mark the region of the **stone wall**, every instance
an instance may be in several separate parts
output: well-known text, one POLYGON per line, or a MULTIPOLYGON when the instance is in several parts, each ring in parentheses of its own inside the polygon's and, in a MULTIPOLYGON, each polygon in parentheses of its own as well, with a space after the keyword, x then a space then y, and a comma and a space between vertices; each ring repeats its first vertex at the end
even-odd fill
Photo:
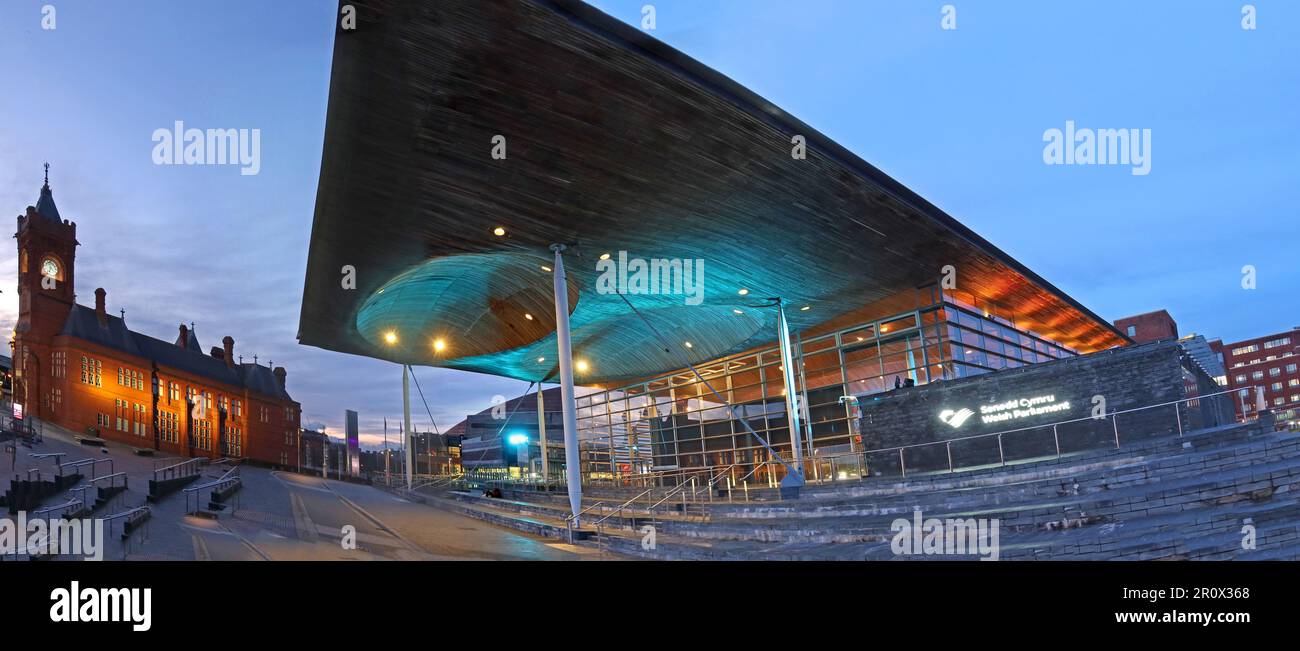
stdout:
POLYGON ((901 389, 861 400, 863 448, 873 450, 928 443, 904 451, 901 460, 897 450, 868 454, 868 462, 877 472, 941 470, 949 466, 964 467, 1053 454, 1080 450, 1115 445, 1117 432, 1120 443, 1177 434, 1180 420, 1185 430, 1223 424, 1231 403, 1225 398, 1202 399, 1200 406, 1163 406, 1101 419, 1092 419, 1095 397, 1104 398, 1105 414, 1181 400, 1188 397, 1189 388, 1203 395, 1217 388, 1195 364, 1188 368, 1186 355, 1177 342, 1167 340, 1105 351, 967 378, 901 389))

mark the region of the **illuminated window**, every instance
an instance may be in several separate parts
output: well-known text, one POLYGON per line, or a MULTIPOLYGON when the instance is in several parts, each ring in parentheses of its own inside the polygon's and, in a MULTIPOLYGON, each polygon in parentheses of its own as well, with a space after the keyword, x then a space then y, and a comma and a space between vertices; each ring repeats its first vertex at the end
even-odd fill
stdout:
POLYGON ((142 372, 122 367, 117 367, 117 380, 119 385, 138 390, 144 390, 144 381, 142 372))
POLYGON ((51 373, 52 377, 61 378, 66 377, 66 351, 53 351, 51 354, 51 373))
POLYGON ((82 356, 81 361, 81 382, 90 385, 98 387, 102 387, 102 365, 100 361, 93 358, 82 356))
POLYGON ((134 433, 138 436, 142 437, 146 436, 147 427, 146 424, 147 419, 146 417, 147 413, 145 405, 137 403, 133 403, 134 421, 134 433))
POLYGON ((179 431, 177 414, 165 411, 159 411, 159 422, 160 436, 162 441, 170 443, 179 443, 179 431))
POLYGON ((115 399, 115 429, 124 432, 130 432, 130 405, 127 401, 119 399, 115 399))
POLYGON ((197 423, 197 447, 202 450, 209 451, 212 449, 211 431, 211 425, 210 421, 200 419, 197 423))

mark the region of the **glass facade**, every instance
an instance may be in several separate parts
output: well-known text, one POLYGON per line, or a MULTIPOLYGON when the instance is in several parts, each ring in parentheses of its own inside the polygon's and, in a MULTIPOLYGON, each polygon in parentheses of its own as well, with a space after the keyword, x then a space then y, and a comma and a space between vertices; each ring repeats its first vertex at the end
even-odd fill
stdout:
MULTIPOLYGON (((904 386, 960 378, 1075 355, 1073 350, 1015 326, 1015 316, 995 306, 931 287, 918 289, 917 308, 812 337, 796 338, 796 387, 801 401, 806 455, 861 450, 861 439, 851 418, 852 404, 844 396, 865 397, 904 386)), ((707 385, 688 370, 577 397, 578 436, 584 451, 584 475, 593 480, 624 477, 650 471, 739 465, 745 472, 769 459, 767 448, 753 434, 763 438, 784 457, 791 458, 781 357, 774 343, 772 348, 695 365, 707 385)))

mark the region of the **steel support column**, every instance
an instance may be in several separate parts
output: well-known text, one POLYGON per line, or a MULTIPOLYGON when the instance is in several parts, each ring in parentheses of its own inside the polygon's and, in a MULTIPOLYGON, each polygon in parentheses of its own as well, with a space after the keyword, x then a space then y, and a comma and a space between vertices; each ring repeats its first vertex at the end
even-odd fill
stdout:
POLYGON ((411 418, 408 369, 406 365, 402 365, 403 429, 403 445, 405 461, 406 484, 408 490, 412 490, 413 478, 413 443, 411 433, 411 418))
POLYGON ((782 299, 777 299, 777 312, 778 316, 777 335, 782 363, 782 375, 785 386, 785 398, 789 433, 792 447, 794 476, 788 475, 782 482, 782 486, 796 489, 804 483, 801 422, 798 395, 796 389, 793 357, 791 349, 789 330, 782 299))
POLYGON ((576 407, 572 363, 567 291, 567 284, 562 255, 565 248, 563 244, 552 244, 551 249, 555 252, 553 271, 558 361, 562 402, 567 488, 575 528, 580 527, 579 516, 582 497, 581 474, 576 421, 576 407))
POLYGON ((543 391, 541 383, 539 381, 536 395, 539 439, 541 459, 541 466, 542 478, 543 484, 549 480, 549 475, 548 442, 546 432, 546 423, 543 391))

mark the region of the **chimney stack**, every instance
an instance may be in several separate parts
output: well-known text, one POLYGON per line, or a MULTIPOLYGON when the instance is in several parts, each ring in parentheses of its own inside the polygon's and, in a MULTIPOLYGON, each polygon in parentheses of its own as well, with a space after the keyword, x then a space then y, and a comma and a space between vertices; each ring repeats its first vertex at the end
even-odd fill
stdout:
POLYGON ((283 367, 275 367, 273 372, 277 379, 281 389, 285 389, 287 370, 283 367))
POLYGON ((179 326, 179 336, 176 345, 177 345, 183 348, 187 346, 188 336, 189 332, 187 326, 182 323, 179 326))
POLYGON ((95 309, 97 318, 101 326, 107 325, 106 300, 106 291, 102 288, 97 288, 95 291, 95 309))
POLYGON ((231 336, 225 336, 222 341, 224 350, 224 359, 228 368, 235 368, 233 352, 234 341, 231 336))

